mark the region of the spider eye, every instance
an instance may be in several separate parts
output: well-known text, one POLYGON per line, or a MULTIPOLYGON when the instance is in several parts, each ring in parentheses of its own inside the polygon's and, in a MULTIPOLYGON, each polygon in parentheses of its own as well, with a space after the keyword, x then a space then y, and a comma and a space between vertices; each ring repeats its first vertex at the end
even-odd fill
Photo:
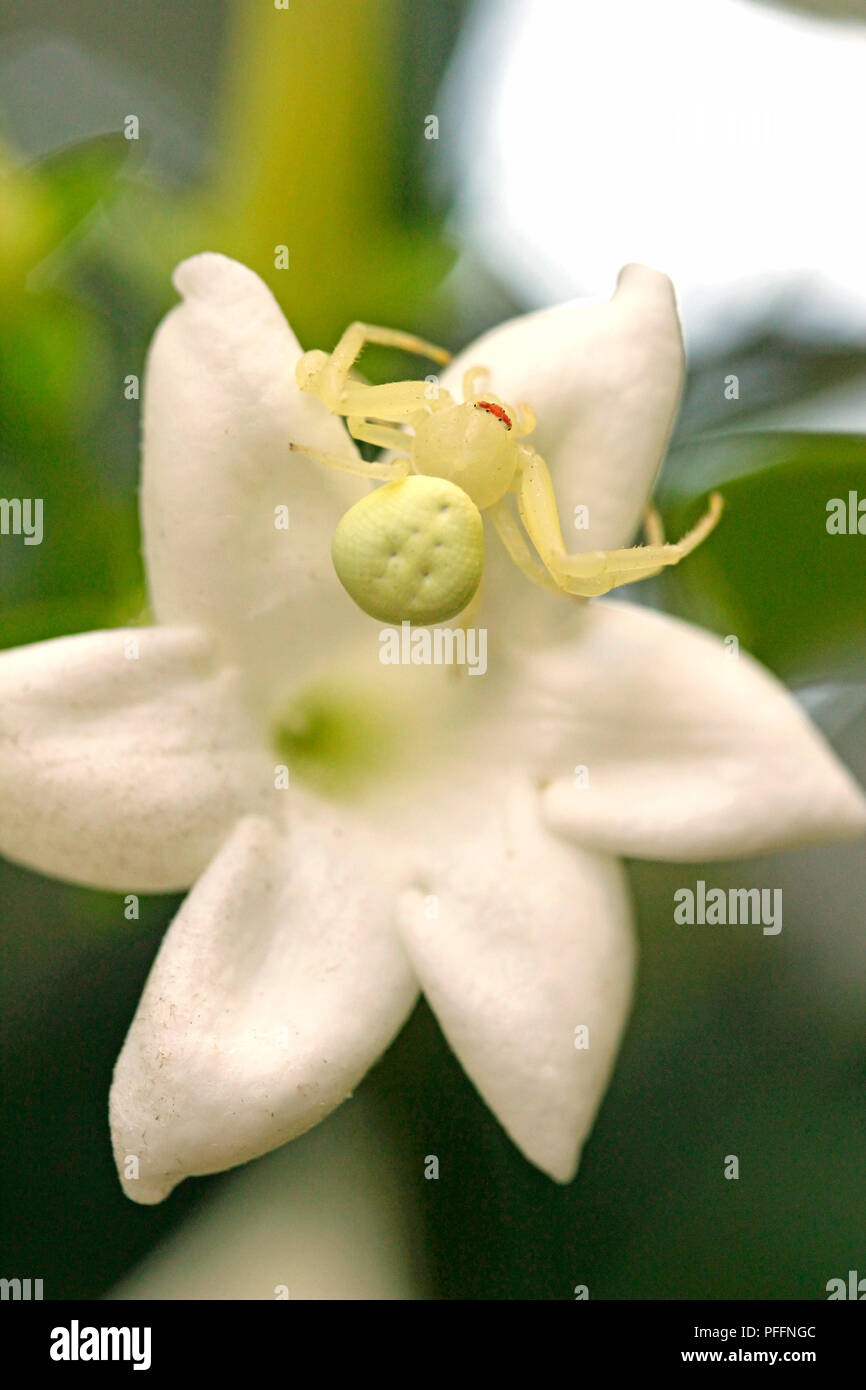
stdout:
POLYGON ((475 408, 484 410, 492 415, 506 426, 509 431, 512 427, 512 420, 502 406, 491 402, 483 401, 476 401, 475 408))

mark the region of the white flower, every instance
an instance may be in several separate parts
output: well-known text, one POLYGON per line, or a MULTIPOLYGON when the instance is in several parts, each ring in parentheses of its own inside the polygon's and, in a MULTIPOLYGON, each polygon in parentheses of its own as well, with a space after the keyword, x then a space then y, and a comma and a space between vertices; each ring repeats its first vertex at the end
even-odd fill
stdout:
MULTIPOLYGON (((560 1181, 571 1178, 611 1070, 629 1005, 635 952, 629 899, 618 855, 705 860, 856 834, 866 827, 865 798, 783 688, 751 659, 725 660, 717 638, 626 602, 574 603, 530 586, 490 537, 480 623, 489 629, 488 674, 477 680, 445 668, 381 666, 377 625, 354 608, 332 571, 328 547, 337 520, 368 485, 288 452, 290 441, 345 454, 354 448, 341 422, 294 384, 299 346, 266 287, 245 267, 209 253, 182 264, 174 279, 183 300, 160 327, 151 350, 146 384, 142 518, 155 627, 84 634, 9 652, 0 657, 0 847, 11 858, 53 876, 124 893, 191 889, 160 950, 115 1072, 111 1108, 115 1154, 126 1192, 140 1202, 159 1202, 181 1178, 239 1164, 307 1130, 347 1097, 405 1021, 422 987, 467 1073, 526 1157, 560 1181), (276 765, 290 766, 291 788, 277 789, 276 765), (289 531, 275 526, 276 509, 288 506, 289 531), (574 766, 588 767, 589 785, 576 785, 574 766), (574 1046, 579 1027, 589 1029, 589 1048, 574 1046)), ((609 305, 569 304, 506 324, 467 350, 442 379, 454 387, 467 364, 489 365, 497 394, 533 404, 540 422, 533 441, 552 467, 563 517, 587 506, 593 547, 627 545, 640 521, 677 409, 684 365, 673 291, 663 275, 631 265, 609 305)))

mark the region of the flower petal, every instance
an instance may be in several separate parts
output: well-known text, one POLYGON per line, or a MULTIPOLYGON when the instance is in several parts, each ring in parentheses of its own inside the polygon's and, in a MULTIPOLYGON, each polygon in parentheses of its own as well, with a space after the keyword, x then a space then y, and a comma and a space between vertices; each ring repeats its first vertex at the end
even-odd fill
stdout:
POLYGON ((299 802, 288 839, 257 816, 245 819, 186 900, 160 950, 116 1068, 111 1097, 111 1122, 117 1165, 128 1196, 143 1203, 158 1203, 184 1176, 214 1172, 247 1161, 311 1128, 347 1097, 404 1022, 418 993, 413 974, 393 927, 394 889, 379 843, 325 804, 299 802))
POLYGON ((351 1300, 362 1301, 424 1300, 428 1295, 424 1251, 423 1191, 408 1173, 399 1135, 373 1094, 362 1089, 351 1106, 341 1107, 329 1123, 220 1182, 192 1212, 105 1295, 110 1301, 274 1300, 284 1288, 293 1301, 351 1300))
POLYGON ((187 887, 203 869, 241 813, 264 806, 266 796, 273 795, 273 769, 246 722, 235 672, 215 667, 213 645, 204 634, 188 630, 131 628, 83 634, 8 651, 0 655, 0 852, 38 871, 90 886, 121 891, 171 891, 187 887))
POLYGON ((673 287, 666 275, 635 263, 622 269, 614 296, 603 305, 574 301, 510 321, 488 333, 461 353, 443 376, 441 384, 459 393, 462 372, 477 364, 490 368, 489 388, 513 405, 527 400, 537 415, 537 427, 529 442, 545 457, 553 475, 566 543, 572 551, 626 546, 640 523, 675 420, 684 378, 684 352, 673 287), (589 529, 574 529, 575 507, 587 507, 589 529))
POLYGON ((401 927, 416 973, 448 1040, 467 1073, 508 1133, 531 1161, 561 1182, 573 1176, 612 1068, 631 997, 635 950, 628 895, 622 868, 610 858, 571 847, 548 832, 539 819, 536 793, 516 784, 476 802, 470 817, 450 811, 448 842, 430 864, 425 886, 404 892, 399 905, 401 927), (587 1047, 578 1046, 577 1028, 587 1028, 587 1047), (439 915, 430 920, 429 902, 436 901, 439 915))
POLYGON ((180 264, 173 280, 185 301, 168 315, 155 336, 148 359, 144 396, 142 520, 152 604, 161 622, 200 625, 220 635, 234 657, 252 663, 266 679, 285 671, 297 676, 324 658, 320 624, 326 617, 332 645, 339 640, 341 618, 354 630, 362 619, 336 579, 330 557, 331 534, 342 513, 368 490, 368 483, 289 452, 290 441, 355 458, 356 449, 342 423, 317 400, 298 391, 293 372, 301 350, 269 289, 253 272, 223 256, 207 252, 180 264), (278 507, 288 507, 288 529, 277 529, 278 507))
POLYGON ((735 857, 858 835, 866 829, 866 798, 784 687, 744 652, 733 660, 724 641, 686 623, 625 603, 603 602, 587 605, 574 641, 531 653, 514 674, 510 714, 500 734, 510 744, 521 729, 537 776, 551 781, 542 798, 548 824, 578 841, 612 853, 675 860, 735 857))

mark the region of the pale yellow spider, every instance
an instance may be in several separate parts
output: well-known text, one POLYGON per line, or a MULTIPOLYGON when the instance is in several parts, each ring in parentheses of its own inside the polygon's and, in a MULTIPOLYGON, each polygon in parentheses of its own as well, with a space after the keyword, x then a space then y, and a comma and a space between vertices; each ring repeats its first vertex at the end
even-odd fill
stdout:
POLYGON ((317 350, 304 353, 296 367, 299 388, 320 398, 333 414, 344 416, 353 438, 399 453, 392 461, 348 459, 293 443, 290 447, 332 467, 387 483, 347 511, 334 536, 333 559, 342 584, 362 609, 382 621, 442 622, 462 611, 479 587, 483 565, 482 510, 490 517, 510 557, 529 580, 552 592, 587 598, 651 576, 684 558, 709 535, 722 513, 722 497, 713 493, 707 513, 679 542, 665 544, 657 514, 647 514, 647 546, 570 554, 564 543, 551 477, 544 459, 524 439, 536 427, 535 415, 526 403, 515 409, 488 392, 478 394, 478 382, 489 373, 482 367, 472 367, 463 374, 461 403, 433 382, 405 381, 370 387, 351 377, 352 368, 367 342, 399 348, 446 364, 449 353, 406 333, 356 322, 348 327, 331 355, 317 350), (515 493, 522 528, 505 497, 515 493))

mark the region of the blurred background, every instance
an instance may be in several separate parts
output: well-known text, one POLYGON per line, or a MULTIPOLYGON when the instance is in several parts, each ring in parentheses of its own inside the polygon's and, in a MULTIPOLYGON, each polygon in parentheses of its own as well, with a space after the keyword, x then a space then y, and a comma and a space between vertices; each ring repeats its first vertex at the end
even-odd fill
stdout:
MULTIPOLYGON (((866 2, 729 0, 330 0, 326 14, 316 0, 191 0, 179 7, 152 0, 2 0, 0 29, 0 497, 42 496, 47 517, 63 517, 37 548, 0 538, 0 647, 138 620, 146 607, 136 517, 140 377, 149 336, 174 299, 169 275, 180 258, 208 248, 242 259, 270 283, 304 346, 331 347, 348 320, 394 323, 456 348, 505 316, 578 294, 609 296, 621 263, 641 259, 668 271, 679 289, 691 366, 686 398, 659 497, 673 532, 724 482, 727 520, 686 567, 627 594, 737 638, 792 687, 862 782, 866 780, 866 539, 825 533, 827 500, 866 492, 866 267, 862 237, 866 2), (291 247, 290 271, 274 271, 275 245, 291 247)), ((859 845, 714 866, 631 865, 643 954, 636 1005, 619 1064, 575 1183, 560 1189, 524 1162, 475 1095, 424 1004, 352 1100, 314 1133, 239 1173, 187 1182, 160 1208, 139 1208, 122 1197, 110 1157, 105 1106, 112 1067, 176 898, 142 898, 140 921, 126 921, 121 898, 63 886, 0 861, 3 1072, 1 1274, 44 1279, 45 1297, 272 1298, 279 1284, 297 1298, 569 1299, 578 1284, 603 1299, 824 1298, 827 1280, 866 1267, 866 972, 864 851, 859 845), (786 916, 780 937, 724 926, 686 934, 672 923, 673 890, 700 877, 717 886, 782 887, 786 916), (722 1179, 725 1155, 740 1156, 740 1181, 722 1179), (440 1180, 423 1179, 425 1155, 440 1157, 440 1180)), ((406 363, 372 348, 365 369, 380 380, 406 373, 406 363)))

